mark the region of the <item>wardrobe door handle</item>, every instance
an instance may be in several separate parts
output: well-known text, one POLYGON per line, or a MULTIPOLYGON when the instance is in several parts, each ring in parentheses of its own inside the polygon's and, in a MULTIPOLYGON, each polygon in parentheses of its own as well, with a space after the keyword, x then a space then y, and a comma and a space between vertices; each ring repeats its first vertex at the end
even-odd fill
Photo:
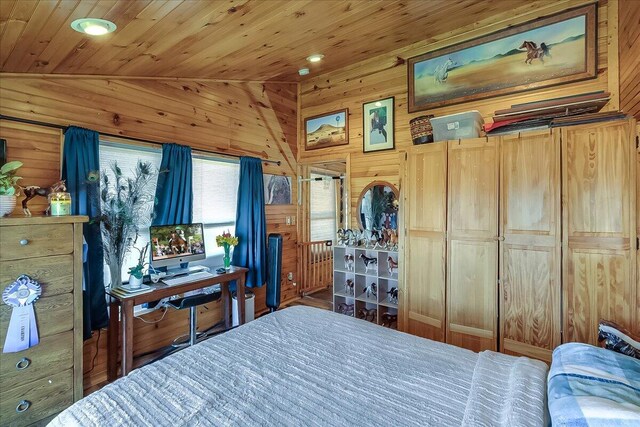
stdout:
POLYGON ((21 239, 19 242, 21 246, 25 246, 28 245, 29 241, 28 239, 21 239))
POLYGON ((23 400, 19 402, 16 408, 16 412, 18 413, 22 413, 28 410, 31 405, 31 402, 27 400, 23 400))
POLYGON ((24 357, 18 361, 15 366, 17 370, 23 370, 29 367, 31 363, 31 360, 25 357, 24 357))

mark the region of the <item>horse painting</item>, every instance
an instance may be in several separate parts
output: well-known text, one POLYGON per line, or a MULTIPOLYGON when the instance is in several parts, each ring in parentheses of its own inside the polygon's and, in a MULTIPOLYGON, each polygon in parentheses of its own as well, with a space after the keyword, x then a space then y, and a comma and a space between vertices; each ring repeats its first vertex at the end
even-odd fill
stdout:
POLYGON ((527 49, 527 58, 525 59, 525 63, 532 64, 533 59, 539 59, 543 64, 545 56, 551 57, 549 48, 543 41, 538 48, 536 43, 532 41, 524 41, 519 49, 527 49))
POLYGON ((455 63, 450 57, 447 61, 440 65, 435 69, 434 77, 436 82, 441 84, 445 83, 448 77, 448 71, 452 69, 455 65, 455 63))

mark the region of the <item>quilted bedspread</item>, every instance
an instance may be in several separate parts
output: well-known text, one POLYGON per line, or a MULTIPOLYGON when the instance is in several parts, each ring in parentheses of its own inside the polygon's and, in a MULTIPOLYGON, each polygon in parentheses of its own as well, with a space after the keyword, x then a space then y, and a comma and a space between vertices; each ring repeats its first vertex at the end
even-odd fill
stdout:
POLYGON ((542 426, 546 424, 546 365, 541 362, 489 352, 477 353, 384 328, 359 319, 309 307, 292 307, 268 315, 139 369, 77 402, 52 421, 50 426, 207 426, 211 425, 274 426, 542 426))

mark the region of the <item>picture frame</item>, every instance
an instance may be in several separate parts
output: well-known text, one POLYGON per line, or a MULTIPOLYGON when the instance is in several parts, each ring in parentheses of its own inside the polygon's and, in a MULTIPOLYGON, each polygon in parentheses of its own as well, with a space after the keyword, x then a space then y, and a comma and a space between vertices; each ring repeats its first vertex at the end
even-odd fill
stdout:
POLYGON ((593 78, 597 78, 597 4, 593 3, 537 19, 484 36, 413 57, 408 59, 408 111, 411 113, 464 102, 526 91, 593 78))
POLYGON ((309 117, 304 119, 304 130, 305 150, 312 150, 349 144, 348 127, 348 109, 343 109, 309 117))
POLYGON ((387 98, 368 102, 363 104, 363 153, 391 150, 395 149, 395 136, 394 107, 395 97, 387 98))
POLYGON ((288 205, 292 204, 292 183, 291 176, 267 174, 263 174, 263 181, 265 197, 265 205, 288 205))

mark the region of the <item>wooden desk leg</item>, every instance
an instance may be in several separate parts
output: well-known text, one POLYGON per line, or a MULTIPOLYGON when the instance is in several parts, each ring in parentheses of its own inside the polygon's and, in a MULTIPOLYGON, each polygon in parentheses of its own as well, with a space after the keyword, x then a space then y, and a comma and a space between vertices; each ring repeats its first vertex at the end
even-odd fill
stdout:
POLYGON ((121 335, 122 343, 122 376, 126 376, 133 369, 133 301, 129 301, 125 300, 122 305, 122 319, 121 323, 122 329, 122 337, 121 335))
POLYGON ((231 320, 231 302, 232 304, 230 289, 229 291, 230 282, 226 282, 221 284, 222 296, 223 297, 224 313, 225 329, 230 329, 232 325, 231 320))
POLYGON ((245 323, 245 276, 244 273, 238 281, 237 279, 237 294, 238 306, 239 324, 241 325, 245 323))
POLYGON ((109 306, 110 314, 108 332, 107 368, 107 380, 110 382, 117 380, 118 356, 118 344, 119 314, 119 304, 112 299, 109 306))

